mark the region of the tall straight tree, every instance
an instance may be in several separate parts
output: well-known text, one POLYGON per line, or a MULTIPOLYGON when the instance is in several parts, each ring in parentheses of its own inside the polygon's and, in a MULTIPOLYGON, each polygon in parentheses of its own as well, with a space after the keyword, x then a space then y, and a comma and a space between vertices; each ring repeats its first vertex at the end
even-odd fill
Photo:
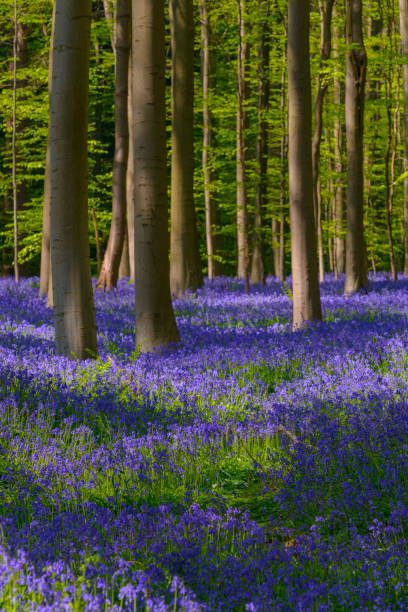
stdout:
POLYGON ((321 320, 322 316, 318 278, 315 222, 313 203, 312 160, 311 137, 311 92, 309 38, 310 12, 310 0, 289 0, 288 9, 288 93, 289 115, 289 180, 293 292, 293 329, 299 329, 314 320, 321 320))
MULTIPOLYGON (((404 172, 408 173, 408 0, 399 0, 400 25, 401 47, 401 52, 404 58, 403 67, 403 103, 404 107, 403 118, 403 134, 404 156, 404 172)), ((404 274, 408 276, 408 176, 404 177, 404 193, 403 214, 404 230, 403 234, 404 256, 404 274)))
POLYGON ((236 170, 237 194, 237 239, 238 261, 237 274, 239 278, 244 279, 246 291, 249 291, 249 245, 247 199, 247 167, 248 145, 247 141, 248 117, 246 106, 248 95, 247 75, 249 55, 249 47, 246 35, 245 13, 246 5, 246 0, 238 0, 238 24, 239 28, 238 69, 237 81, 238 79, 237 137, 236 170))
POLYGON ((216 237, 215 233, 216 213, 214 198, 212 187, 214 176, 211 165, 211 150, 213 142, 212 116, 210 103, 212 60, 213 56, 211 52, 211 30, 208 6, 210 0, 200 0, 201 32, 202 74, 203 102, 203 138, 202 161, 204 184, 205 215, 206 221, 206 238, 208 269, 208 277, 211 281, 219 272, 219 266, 215 257, 216 253, 216 237))
POLYGON ((168 208, 166 163, 165 58, 164 0, 136 0, 132 6, 132 82, 133 112, 134 174, 134 201, 135 209, 134 254, 136 335, 136 347, 144 353, 180 341, 172 307, 169 278, 169 263, 168 208))
POLYGON ((346 0, 346 88, 345 101, 347 148, 347 185, 346 196, 347 218, 346 251, 346 275, 344 293, 350 295, 368 286, 363 219, 363 149, 365 87, 367 64, 367 58, 363 39, 362 16, 362 0, 346 0))
POLYGON ((172 62, 172 86, 171 90, 172 110, 171 171, 171 226, 170 249, 170 284, 172 293, 179 297, 189 288, 196 289, 202 285, 202 277, 194 202, 194 23, 193 0, 170 0, 170 15, 172 62))
MULTIPOLYGON (((46 295, 49 291, 51 275, 51 261, 50 238, 50 199, 51 195, 50 180, 50 141, 49 143, 50 130, 48 130, 48 137, 44 180, 43 203, 42 232, 41 260, 40 275, 40 279, 39 296, 46 295)), ((50 99, 51 94, 52 72, 52 62, 53 44, 55 24, 55 2, 53 6, 51 39, 50 43, 49 62, 48 94, 50 99)), ((49 292, 50 301, 52 304, 52 297, 49 292)))
POLYGON ((266 202, 267 188, 267 143, 268 128, 266 114, 269 103, 270 86, 269 81, 269 55, 270 35, 269 31, 270 5, 270 0, 258 0, 260 19, 260 34, 258 42, 258 74, 257 127, 256 156, 256 174, 254 224, 251 270, 251 282, 264 284, 265 278, 262 228, 266 202))
POLYGON ((319 180, 320 168, 320 151, 323 123, 323 108, 324 100, 329 83, 325 74, 331 51, 331 23, 334 0, 319 0, 319 8, 321 24, 320 65, 314 111, 315 119, 314 130, 312 142, 313 189, 313 195, 315 216, 317 227, 318 253, 319 267, 319 279, 322 283, 324 279, 324 263, 322 237, 322 224, 321 220, 322 214, 320 182, 319 180))
MULTIPOLYGON (((343 135, 344 131, 343 104, 343 85, 338 73, 339 68, 337 67, 334 75, 333 88, 335 109, 334 126, 333 124, 334 136, 334 167, 336 176, 334 184, 333 204, 334 228, 334 267, 335 277, 337 280, 339 273, 344 273, 345 267, 345 244, 344 235, 345 197, 343 182, 343 144, 344 140, 343 135)), ((334 7, 333 42, 333 54, 336 60, 339 61, 339 53, 340 29, 337 17, 338 17, 338 12, 335 4, 334 7)))
POLYGON ((117 0, 116 10, 114 43, 115 47, 115 146, 113 165, 112 211, 112 219, 108 243, 97 284, 98 289, 111 289, 116 286, 125 235, 126 213, 126 179, 129 145, 128 112, 128 78, 130 46, 131 0, 117 0))
POLYGON ((87 144, 88 122, 88 92, 90 41, 91 0, 55 0, 55 21, 52 64, 52 79, 50 113, 51 225, 51 254, 56 354, 85 359, 97 353, 96 327, 91 279, 88 228, 88 161, 87 144))

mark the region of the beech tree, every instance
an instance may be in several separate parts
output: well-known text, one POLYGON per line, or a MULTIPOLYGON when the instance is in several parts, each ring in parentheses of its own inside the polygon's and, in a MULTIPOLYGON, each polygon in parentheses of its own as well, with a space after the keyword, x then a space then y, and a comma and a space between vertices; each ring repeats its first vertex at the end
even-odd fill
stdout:
POLYGON ((246 291, 249 291, 249 245, 247 199, 247 170, 248 144, 247 140, 248 118, 246 106, 248 95, 247 75, 249 55, 249 46, 246 37, 246 31, 245 16, 246 4, 245 0, 238 0, 238 19, 239 33, 237 89, 238 100, 237 119, 236 176, 237 190, 236 194, 237 200, 237 255, 238 259, 237 274, 239 278, 244 279, 246 291))
POLYGON ((270 12, 270 0, 258 0, 259 4, 260 18, 259 28, 260 32, 258 43, 258 69, 259 81, 257 98, 257 123, 256 160, 256 173, 254 223, 251 274, 251 282, 264 284, 265 279, 263 234, 263 217, 265 212, 267 191, 267 166, 268 128, 266 114, 268 108, 270 88, 268 71, 269 65, 270 26, 269 22, 270 12))
MULTIPOLYGON (((403 66, 402 70, 403 78, 403 137, 404 173, 408 172, 408 62, 408 0, 399 0, 400 25, 401 45, 401 50, 403 58, 403 66)), ((403 225, 404 261, 404 274, 408 276, 408 174, 404 177, 403 213, 403 225)))
POLYGON ((115 48, 115 148, 113 164, 112 205, 112 219, 108 243, 101 270, 98 277, 97 288, 109 290, 116 287, 125 235, 126 213, 126 179, 129 145, 128 112, 128 78, 130 47, 131 0, 117 0, 116 10, 114 43, 115 48))
POLYGON ((317 264, 316 234, 313 203, 311 132, 311 91, 309 42, 310 0, 289 0, 288 11, 288 92, 289 114, 289 183, 292 259, 293 309, 293 329, 301 328, 314 320, 322 320, 321 308, 317 264))
POLYGON ((323 121, 323 108, 324 100, 327 90, 329 84, 325 72, 331 51, 331 23, 334 0, 319 0, 319 7, 321 26, 320 61, 321 65, 318 77, 318 83, 315 101, 314 113, 315 119, 312 143, 313 190, 314 209, 317 228, 318 253, 319 269, 319 278, 320 282, 324 282, 324 263, 322 237, 322 223, 321 196, 319 176, 320 170, 320 148, 322 135, 323 121))
POLYGON ((347 218, 346 251, 346 275, 344 293, 350 295, 368 286, 363 220, 363 148, 365 87, 367 63, 367 58, 363 40, 362 17, 362 0, 346 0, 346 88, 345 99, 347 154, 347 185, 346 196, 347 218))
POLYGON ((211 44, 212 46, 211 30, 208 7, 208 0, 200 0, 201 34, 202 76, 203 102, 203 135, 202 158, 205 209, 206 239, 208 270, 208 277, 211 281, 219 272, 219 267, 216 257, 216 237, 215 232, 216 214, 213 190, 212 191, 214 176, 211 165, 211 149, 213 145, 213 140, 212 117, 210 103, 212 61, 211 44))
POLYGON ((96 328, 90 268, 88 228, 88 168, 87 145, 88 111, 88 83, 90 40, 91 0, 56 0, 52 66, 52 80, 50 110, 50 165, 51 187, 51 254, 56 354, 84 359, 97 354, 96 328))
POLYGON ((170 248, 170 284, 172 293, 179 297, 189 288, 196 289, 202 285, 202 277, 194 202, 194 23, 193 0, 170 0, 171 51, 172 55, 172 86, 171 90, 172 110, 171 167, 171 225, 170 248))
POLYGON ((169 261, 168 208, 166 164, 165 53, 164 0, 139 0, 132 5, 132 79, 134 170, 134 204, 135 208, 134 245, 135 303, 136 327, 135 332, 137 349, 146 352, 180 341, 172 307, 169 280, 169 261))

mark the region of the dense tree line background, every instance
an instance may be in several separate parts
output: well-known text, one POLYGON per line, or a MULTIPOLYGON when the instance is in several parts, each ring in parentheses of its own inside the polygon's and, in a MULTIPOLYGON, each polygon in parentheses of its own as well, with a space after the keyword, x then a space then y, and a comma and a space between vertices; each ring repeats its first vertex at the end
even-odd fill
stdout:
MULTIPOLYGON (((255 256, 259 233, 263 238, 265 272, 279 275, 290 272, 289 225, 287 182, 287 130, 286 79, 287 3, 282 0, 271 0, 267 3, 248 0, 241 6, 236 0, 208 1, 194 5, 195 31, 194 73, 195 77, 195 201, 198 218, 201 261, 204 274, 208 272, 205 220, 205 196, 202 160, 203 142, 203 26, 208 25, 210 65, 208 103, 211 112, 212 136, 208 152, 211 180, 210 189, 216 216, 213 220, 215 270, 231 275, 237 274, 236 167, 237 110, 240 101, 237 95, 238 53, 240 42, 240 19, 245 22, 245 98, 242 102, 245 112, 245 192, 250 250, 255 256), (256 151, 261 73, 268 89, 261 109, 267 132, 266 199, 257 210, 256 186, 257 182, 256 151), (284 266, 280 261, 284 252, 284 266)), ((400 52, 399 9, 397 0, 372 0, 364 3, 363 17, 367 64, 364 165, 365 222, 368 262, 370 269, 391 270, 390 252, 393 252, 396 269, 403 269, 404 247, 403 194, 404 186, 403 94, 402 77, 404 58, 400 52)), ((52 3, 48 0, 20 0, 18 13, 17 168, 20 248, 19 259, 25 274, 38 274, 40 261, 43 193, 48 123, 48 68, 51 33, 52 3)), ((321 138, 319 236, 321 246, 320 257, 326 271, 344 271, 342 244, 345 230, 341 200, 344 196, 345 176, 344 97, 345 64, 344 4, 335 2, 332 24, 332 54, 323 60, 320 51, 320 33, 324 2, 311 2, 311 48, 312 94, 315 99, 319 87, 325 87, 321 138)), ((112 165, 114 146, 114 55, 111 41, 112 29, 102 0, 92 2, 92 17, 89 112, 89 227, 93 274, 97 273, 97 255, 105 250, 110 229, 112 165)), ((13 2, 6 0, 0 6, 1 53, 0 132, 2 154, 0 167, 1 251, 3 272, 11 271, 13 255, 11 153, 13 2)), ((171 72, 170 25, 167 18, 167 81, 170 86, 171 72)), ((170 134, 170 90, 168 86, 168 129, 170 134)))
MULTIPOLYGON (((158 269, 175 296, 201 285, 202 275, 235 274, 249 287, 271 273, 283 280, 292 271, 294 302, 294 328, 321 316, 316 273, 322 281, 325 272, 346 273, 345 294, 367 287, 367 270, 388 270, 395 280, 398 270, 408 271, 408 176, 406 171, 408 82, 406 59, 408 9, 405 0, 324 0, 295 2, 291 0, 173 0, 140 5, 129 0, 86 1, 86 15, 80 14, 77 0, 65 4, 48 0, 7 0, 0 8, 1 41, 0 166, 2 273, 38 274, 41 266, 40 293, 48 293, 50 306, 57 295, 65 318, 68 301, 90 284, 86 277, 88 240, 77 221, 88 210, 92 273, 98 275, 97 288, 114 288, 118 276, 137 277, 136 298, 149 295, 150 307, 140 306, 152 329, 168 294, 157 277, 155 286, 145 274, 149 265, 153 277, 158 269), (165 151, 160 143, 167 133, 170 271, 166 273, 165 186, 165 151), (143 40, 139 53, 150 55, 152 72, 146 72, 135 48, 143 40), (155 28, 154 39, 147 39, 146 15, 155 28), (152 164, 148 182, 158 173, 146 192, 145 163, 152 164), (77 278, 78 288, 65 286, 69 273, 77 278), (73 244, 63 228, 70 228, 77 252, 73 258, 73 244), (81 155, 88 156, 89 179, 81 155), (74 262, 81 252, 82 268, 74 262), (49 270, 53 261, 53 288, 49 270)), ((90 295, 76 308, 72 324, 92 310, 90 295)), ((54 303, 56 325, 59 305, 54 303)))

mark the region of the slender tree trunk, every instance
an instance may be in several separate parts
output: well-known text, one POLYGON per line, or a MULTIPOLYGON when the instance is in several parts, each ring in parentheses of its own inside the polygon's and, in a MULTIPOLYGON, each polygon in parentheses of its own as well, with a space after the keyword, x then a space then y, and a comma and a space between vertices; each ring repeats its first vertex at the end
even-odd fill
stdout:
POLYGON ((134 268, 135 254, 134 231, 135 224, 134 217, 135 206, 134 203, 134 149, 133 126, 133 102, 132 83, 131 79, 132 75, 132 62, 130 57, 129 68, 128 95, 129 150, 128 155, 128 160, 126 178, 126 190, 127 212, 127 235, 129 255, 130 281, 134 283, 134 268))
POLYGON ((134 153, 135 255, 134 261, 135 281, 136 348, 145 353, 179 341, 179 336, 172 308, 169 279, 169 263, 168 208, 166 163, 165 58, 164 0, 139 0, 132 5, 132 76, 134 153))
POLYGON ((130 43, 131 0, 118 0, 117 4, 115 28, 115 56, 116 60, 115 83, 115 149, 113 167, 112 218, 108 243, 96 288, 110 290, 116 286, 125 233, 126 213, 126 178, 128 155, 129 132, 128 127, 128 78, 130 43))
POLYGON ((269 0, 258 0, 260 19, 260 36, 258 44, 258 73, 259 77, 257 108, 257 114, 256 169, 255 201, 251 280, 253 284, 264 284, 265 280, 263 238, 262 234, 264 213, 266 204, 267 190, 267 169, 268 127, 265 115, 269 104, 269 95, 270 91, 269 82, 269 28, 270 4, 269 0))
POLYGON ((88 195, 88 171, 87 138, 91 0, 56 0, 50 117, 51 203, 51 252, 56 354, 84 359, 97 354, 96 328, 90 268, 87 201, 88 195))
POLYGON ((12 123, 12 175, 13 197, 13 226, 14 242, 14 273, 15 283, 19 282, 18 246, 18 221, 17 217, 18 203, 18 195, 16 173, 16 167, 17 163, 16 154, 17 100, 17 55, 18 33, 17 6, 17 0, 14 0, 14 29, 13 52, 13 100, 12 123))
POLYGON ((125 234, 123 244, 122 252, 119 269, 119 278, 123 278, 130 277, 129 249, 128 242, 127 230, 127 226, 125 226, 125 234))
POLYGON ((319 176, 320 172, 320 148, 322 135, 323 119, 323 110, 324 100, 328 86, 328 82, 325 72, 331 51, 331 25, 334 0, 319 0, 319 6, 321 29, 320 60, 320 71, 318 77, 318 83, 315 101, 315 121, 312 145, 313 183, 313 197, 315 214, 317 225, 318 255, 319 263, 319 278, 320 282, 324 282, 324 264, 322 235, 321 212, 321 196, 319 176))
MULTIPOLYGON (((51 259, 50 236, 50 207, 51 187, 50 183, 51 179, 50 170, 50 141, 49 139, 50 129, 48 129, 48 135, 45 170, 44 183, 43 208, 42 229, 41 263, 40 272, 40 280, 39 295, 44 296, 49 292, 51 272, 51 259)), ((50 45, 48 77, 48 91, 49 101, 51 96, 52 67, 53 44, 55 25, 55 1, 53 5, 51 40, 50 45)), ((50 297, 50 305, 52 305, 52 294, 50 297)))
POLYGON ((365 85, 367 64, 367 58, 364 46, 362 24, 362 0, 346 0, 346 40, 348 47, 346 54, 346 115, 347 159, 348 163, 347 176, 347 191, 346 195, 347 205, 346 265, 345 295, 350 295, 368 286, 363 219, 363 144, 365 85))
POLYGON ((206 238, 208 269, 208 278, 211 280, 219 274, 219 267, 216 257, 216 238, 215 234, 216 218, 216 214, 214 198, 212 191, 212 186, 214 179, 214 175, 211 165, 211 150, 213 137, 212 130, 212 119, 210 99, 211 91, 211 75, 212 65, 211 46, 212 42, 211 37, 211 31, 208 12, 208 0, 200 0, 201 23, 202 29, 201 45, 202 55, 202 76, 203 98, 203 142, 202 161, 204 184, 205 216, 206 222, 206 238))
POLYGON ((279 261, 279 266, 276 273, 282 283, 286 280, 285 259, 285 213, 286 197, 287 163, 288 151, 287 132, 288 126, 287 115, 286 76, 286 70, 287 48, 285 44, 283 57, 284 63, 282 67, 281 80, 281 96, 280 103, 282 135, 280 145, 280 189, 279 208, 280 212, 279 229, 279 256, 277 260, 279 261))
MULTIPOLYGON (((403 118, 403 132, 404 154, 403 165, 404 163, 404 173, 408 173, 408 0, 399 0, 400 21, 401 51, 404 61, 402 68, 403 76, 403 103, 404 107, 403 118)), ((404 275, 408 275, 408 175, 404 179, 403 221, 404 220, 403 240, 404 252, 404 275)))
POLYGON ((115 54, 115 27, 114 12, 111 0, 103 0, 104 11, 109 30, 112 49, 115 54))
POLYGON ((170 0, 170 16, 172 59, 172 148, 171 171, 171 225, 170 248, 170 284, 172 293, 179 297, 188 289, 196 289, 202 285, 202 276, 194 201, 194 23, 193 0, 170 0))
POLYGON ((289 111, 289 182, 292 256, 293 308, 293 329, 302 328, 312 321, 322 319, 317 264, 316 229, 314 216, 313 197, 311 134, 311 95, 309 39, 310 0, 289 0, 288 11, 288 89, 289 111))
POLYGON ((247 201, 247 179, 246 175, 247 155, 248 146, 247 139, 248 119, 247 112, 245 107, 248 96, 247 77, 247 66, 249 59, 249 46, 246 40, 245 11, 246 7, 245 0, 238 0, 239 14, 239 38, 238 61, 238 99, 237 122, 237 146, 236 171, 237 193, 237 235, 238 267, 237 272, 238 278, 244 279, 245 285, 245 290, 249 292, 249 247, 247 201))
MULTIPOLYGON (((334 130, 334 166, 335 170, 334 197, 334 266, 335 278, 337 279, 339 274, 344 273, 345 269, 345 241, 344 237, 345 217, 345 195, 343 183, 343 123, 342 116, 343 106, 342 83, 336 71, 334 77, 334 101, 335 105, 334 130)), ((338 43, 340 36, 338 25, 335 22, 334 29, 334 55, 337 60, 339 56, 338 49, 338 43)))

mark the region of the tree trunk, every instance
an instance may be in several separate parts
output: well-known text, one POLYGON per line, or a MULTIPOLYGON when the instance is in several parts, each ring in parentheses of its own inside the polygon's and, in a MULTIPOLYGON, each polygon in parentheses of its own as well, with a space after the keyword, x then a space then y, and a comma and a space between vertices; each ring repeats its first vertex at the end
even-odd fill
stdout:
POLYGON ((52 85, 50 115, 51 208, 51 252, 56 354, 84 359, 97 355, 96 328, 90 268, 87 201, 88 195, 88 169, 87 138, 91 0, 55 0, 55 24, 52 65, 52 85))
POLYGON ((171 225, 170 248, 170 284, 172 293, 179 298, 188 289, 196 289, 202 285, 202 276, 194 201, 194 23, 193 0, 170 0, 170 13, 172 64, 172 143, 171 166, 171 225))
POLYGON ((126 176, 127 228, 127 236, 129 256, 130 281, 134 283, 134 262, 135 258, 134 235, 134 209, 134 149, 133 126, 133 110, 132 75, 132 62, 130 57, 129 66, 128 95, 128 116, 129 138, 129 146, 127 170, 126 176))
POLYGON ((96 288, 109 290, 116 287, 124 239, 126 218, 126 178, 128 155, 129 132, 128 127, 128 78, 130 43, 131 0, 118 0, 117 4, 115 28, 115 56, 116 60, 115 81, 115 148, 113 168, 112 219, 108 243, 96 288))
POLYGON ((268 128, 266 114, 269 103, 269 95, 270 91, 269 82, 269 28, 270 4, 269 0, 258 0, 260 19, 260 35, 258 45, 258 75, 257 126, 256 157, 256 174, 255 197, 254 224, 252 257, 251 278, 251 283, 264 284, 265 280, 263 239, 262 233, 264 212, 266 204, 267 192, 267 170, 268 160, 267 156, 268 138, 268 128))
POLYGON ((17 159, 16 158, 16 148, 17 106, 17 55, 18 33, 17 6, 17 0, 14 0, 14 29, 13 52, 13 95, 12 118, 12 177, 13 199, 13 213, 14 257, 14 279, 17 284, 19 280, 18 247, 18 221, 17 217, 18 203, 18 196, 16 172, 17 159))
POLYGON ((346 262, 346 276, 344 292, 348 296, 368 286, 363 220, 363 146, 365 87, 367 60, 363 39, 362 22, 362 0, 346 0, 346 42, 348 46, 346 53, 346 93, 345 97, 346 117, 347 153, 348 168, 347 173, 347 190, 346 194, 347 210, 346 262))
MULTIPOLYGON (((401 50, 404 62, 402 67, 403 75, 403 102, 404 106, 403 121, 404 165, 404 173, 408 173, 408 62, 408 0, 399 0, 400 20, 401 50)), ((408 175, 404 179, 403 221, 404 220, 403 242, 404 248, 404 275, 408 275, 408 175)))
POLYGON ((214 178, 211 166, 211 150, 213 137, 212 130, 212 119, 210 99, 211 89, 211 72, 212 68, 211 43, 211 31, 207 5, 209 0, 200 0, 201 23, 202 29, 201 45, 202 59, 203 115, 203 142, 202 161, 204 184, 205 216, 206 222, 206 238, 208 269, 208 278, 211 280, 219 274, 219 267, 216 257, 216 238, 215 234, 216 216, 214 197, 212 190, 212 186, 214 178))
POLYGON ((123 278, 130 277, 130 273, 129 250, 127 232, 127 226, 125 226, 125 232, 121 257, 119 269, 119 278, 123 278))
MULTIPOLYGON (((49 134, 50 130, 48 130, 48 138, 46 156, 44 183, 43 208, 42 229, 41 263, 40 272, 40 279, 39 296, 47 295, 49 291, 51 272, 50 226, 50 205, 51 187, 50 183, 51 179, 50 172, 50 147, 49 134)), ((52 66, 53 44, 55 25, 55 3, 53 4, 52 25, 49 59, 48 82, 48 95, 50 100, 51 95, 52 73, 52 66)))
POLYGON ((164 0, 139 0, 133 4, 132 19, 132 81, 134 158, 135 252, 134 263, 135 281, 136 349, 146 353, 180 340, 172 308, 169 279, 169 263, 168 208, 166 163, 165 58, 164 0))
POLYGON ((239 12, 239 38, 238 61, 238 99, 237 122, 237 142, 236 165, 237 199, 237 237, 238 265, 237 272, 238 278, 244 279, 245 285, 245 290, 249 292, 249 248, 248 225, 247 202, 247 179, 246 175, 247 155, 248 145, 247 141, 248 119, 247 112, 245 107, 248 96, 247 77, 247 67, 249 59, 249 47, 246 40, 245 13, 245 0, 238 0, 239 12))
POLYGON ((319 178, 320 172, 320 148, 322 135, 323 119, 323 105, 328 86, 328 81, 325 72, 327 69, 327 63, 330 57, 331 49, 331 25, 334 0, 319 0, 320 23, 321 27, 320 60, 320 69, 318 77, 318 83, 315 101, 315 121, 312 145, 313 185, 313 196, 315 216, 317 224, 317 230, 319 269, 319 278, 320 282, 324 282, 324 264, 322 235, 321 212, 321 194, 319 178))
MULTIPOLYGON (((335 278, 337 279, 339 274, 344 273, 345 269, 345 242, 344 238, 345 212, 345 196, 343 182, 343 127, 342 114, 343 110, 342 99, 342 83, 336 71, 334 77, 334 102, 335 106, 334 129, 334 163, 335 173, 334 196, 334 266, 335 278)), ((338 42, 340 39, 339 29, 336 23, 334 26, 334 55, 338 59, 338 42)))
POLYGON ((311 95, 309 38, 310 0, 289 0, 288 21, 288 90, 289 112, 289 183, 292 257, 293 307, 293 330, 304 327, 313 320, 321 320, 322 316, 319 289, 317 263, 316 232, 313 203, 312 159, 311 142, 311 95))

